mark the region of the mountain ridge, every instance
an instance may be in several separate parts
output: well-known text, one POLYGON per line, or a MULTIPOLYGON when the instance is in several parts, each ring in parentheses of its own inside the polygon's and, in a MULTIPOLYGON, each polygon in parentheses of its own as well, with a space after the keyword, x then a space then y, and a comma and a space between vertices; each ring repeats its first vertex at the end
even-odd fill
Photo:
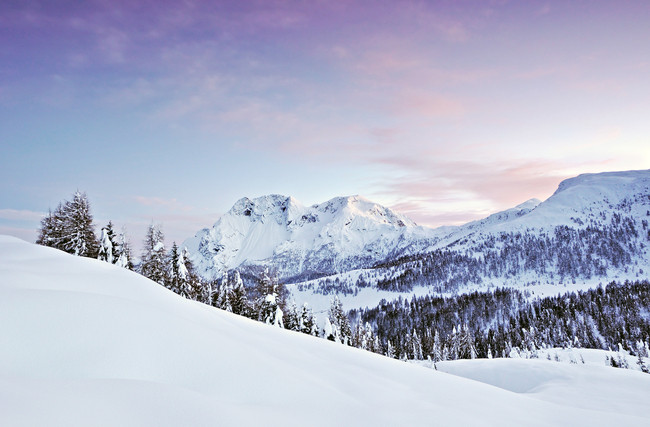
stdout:
MULTIPOLYGON (((644 221, 650 202, 650 170, 581 174, 562 181, 552 196, 545 200, 530 199, 514 207, 462 225, 433 228, 418 225, 407 217, 360 196, 336 197, 326 202, 306 207, 291 196, 275 195, 241 199, 210 228, 203 229, 185 243, 200 274, 208 278, 217 278, 227 270, 249 266, 276 269, 281 279, 296 282, 392 262, 398 259, 439 250, 449 250, 479 259, 494 255, 504 244, 495 244, 495 239, 512 239, 521 234, 542 244, 544 239, 556 239, 557 227, 567 227, 573 233, 607 229, 610 234, 617 227, 635 238, 635 247, 624 259, 625 263, 640 255, 643 264, 647 263, 647 254, 638 235, 648 224, 644 221), (620 225, 621 218, 627 218, 629 225, 620 225)), ((599 266, 593 265, 594 271, 603 271, 599 266)), ((629 251, 630 243, 622 249, 629 251)))

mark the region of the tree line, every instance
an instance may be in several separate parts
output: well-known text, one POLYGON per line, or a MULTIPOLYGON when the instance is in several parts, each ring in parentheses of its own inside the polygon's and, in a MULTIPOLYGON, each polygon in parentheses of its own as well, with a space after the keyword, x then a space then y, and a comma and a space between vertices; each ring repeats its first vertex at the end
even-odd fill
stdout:
POLYGON ((182 296, 221 309, 265 323, 346 344, 352 345, 352 332, 348 318, 339 299, 335 297, 322 327, 310 308, 305 304, 299 309, 294 302, 288 300, 289 292, 273 273, 266 269, 245 269, 247 287, 238 270, 227 272, 219 280, 205 280, 196 273, 186 248, 179 248, 174 241, 169 251, 165 247, 164 234, 159 226, 152 224, 147 229, 139 262, 134 264, 130 246, 124 233, 115 233, 112 221, 102 228, 98 239, 87 195, 78 191, 73 194, 72 200, 62 202, 42 219, 36 243, 61 250, 73 255, 94 258, 132 270, 182 296))
POLYGON ((366 324, 378 338, 379 352, 406 359, 419 359, 446 360, 495 357, 507 357, 524 354, 529 357, 535 357, 538 350, 553 347, 573 347, 603 349, 624 349, 633 354, 647 357, 650 340, 650 316, 648 312, 650 297, 650 281, 637 281, 611 284, 586 291, 571 292, 556 296, 532 299, 520 290, 507 288, 486 292, 476 292, 447 298, 430 296, 414 297, 409 300, 401 298, 392 302, 383 301, 375 308, 351 312, 351 316, 366 324))

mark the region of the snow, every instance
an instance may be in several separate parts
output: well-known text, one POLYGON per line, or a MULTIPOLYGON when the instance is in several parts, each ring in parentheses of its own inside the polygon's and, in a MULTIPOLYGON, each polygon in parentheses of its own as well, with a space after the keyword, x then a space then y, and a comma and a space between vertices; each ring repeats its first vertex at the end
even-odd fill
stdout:
MULTIPOLYGON (((563 378, 570 391, 597 398, 590 388, 606 380, 620 390, 628 383, 631 393, 607 393, 594 405, 587 405, 587 397, 557 402, 541 399, 534 393, 517 393, 487 384, 409 364, 306 335, 272 327, 185 299, 134 273, 98 260, 75 257, 53 249, 29 244, 12 237, 0 236, 0 424, 13 426, 248 425, 429 425, 433 423, 446 425, 549 425, 568 424, 595 425, 648 424, 650 420, 646 410, 650 375, 618 369, 601 369, 592 380, 588 371, 561 369, 553 378, 563 378), (636 405, 644 397, 644 406, 636 405)), ((527 360, 503 361, 492 366, 527 377, 527 360)), ((550 374, 561 364, 546 362, 550 374)))
POLYGON ((435 233, 432 229, 418 226, 407 218, 360 196, 338 197, 327 202, 309 207, 305 207, 293 198, 279 195, 270 195, 252 199, 244 198, 239 201, 209 229, 204 229, 183 243, 190 251, 190 257, 200 274, 207 278, 218 278, 226 270, 236 268, 244 264, 262 265, 272 263, 283 277, 299 275, 307 270, 332 272, 349 270, 351 265, 372 264, 383 260, 395 251, 409 251, 413 246, 421 250, 429 246, 435 233))
MULTIPOLYGON (((605 351, 599 350, 570 349, 571 356, 577 363, 559 363, 554 360, 538 359, 495 359, 463 360, 440 362, 436 364, 437 370, 487 384, 547 402, 606 413, 625 413, 649 419, 648 406, 650 395, 648 375, 636 370, 631 370, 608 367, 604 365, 605 351), (589 356, 600 356, 598 365, 589 356), (583 358, 588 361, 582 364, 579 355, 584 354, 583 358)), ((554 349, 562 353, 566 357, 567 349, 554 349)))

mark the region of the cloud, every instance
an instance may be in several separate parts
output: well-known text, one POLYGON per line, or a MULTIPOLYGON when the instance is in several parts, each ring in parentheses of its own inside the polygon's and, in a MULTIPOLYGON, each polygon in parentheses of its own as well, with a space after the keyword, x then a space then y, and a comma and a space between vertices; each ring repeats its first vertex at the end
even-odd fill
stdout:
POLYGON ((42 212, 33 211, 27 210, 5 209, 0 209, 0 219, 8 220, 31 221, 40 221, 46 214, 42 212))
POLYGON ((191 206, 182 204, 175 198, 167 198, 151 196, 133 196, 133 200, 140 205, 148 207, 158 208, 162 208, 167 210, 182 211, 186 212, 194 210, 195 208, 191 206))

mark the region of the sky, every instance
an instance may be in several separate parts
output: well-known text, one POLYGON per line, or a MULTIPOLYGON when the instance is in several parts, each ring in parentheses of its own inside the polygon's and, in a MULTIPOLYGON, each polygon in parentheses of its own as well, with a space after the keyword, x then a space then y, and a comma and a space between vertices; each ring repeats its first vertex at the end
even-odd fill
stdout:
POLYGON ((0 232, 33 241, 42 215, 78 190, 87 192, 98 227, 111 220, 138 247, 149 223, 161 224, 168 241, 181 241, 213 223, 240 198, 284 193, 309 206, 342 195, 360 194, 430 226, 461 224, 534 198, 549 198, 561 180, 581 173, 650 168, 650 3, 646 1, 274 1, 58 1, 3 0, 0 7, 0 232))

